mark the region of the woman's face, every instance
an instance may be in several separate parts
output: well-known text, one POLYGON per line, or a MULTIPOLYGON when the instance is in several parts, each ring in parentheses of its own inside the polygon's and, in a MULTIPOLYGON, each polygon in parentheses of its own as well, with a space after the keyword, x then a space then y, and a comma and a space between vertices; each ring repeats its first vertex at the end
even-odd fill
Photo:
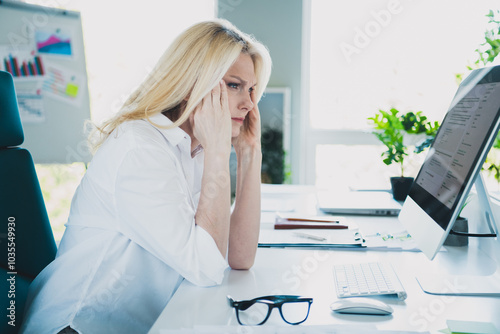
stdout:
POLYGON ((256 79, 253 62, 251 56, 242 53, 224 76, 223 79, 227 87, 228 95, 228 102, 232 120, 232 136, 233 138, 238 136, 246 116, 253 109, 254 105, 251 98, 251 94, 256 84, 256 79))

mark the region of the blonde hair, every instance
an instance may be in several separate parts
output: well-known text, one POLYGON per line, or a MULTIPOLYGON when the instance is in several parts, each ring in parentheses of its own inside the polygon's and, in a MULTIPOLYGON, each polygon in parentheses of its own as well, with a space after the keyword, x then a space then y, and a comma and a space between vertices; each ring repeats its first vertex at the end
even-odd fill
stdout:
POLYGON ((139 87, 128 99, 116 115, 96 128, 89 138, 91 146, 94 152, 119 125, 129 120, 147 119, 150 123, 149 117, 162 112, 174 111, 182 112, 170 127, 179 126, 187 120, 189 116, 202 100, 220 81, 241 53, 249 54, 253 61, 257 84, 255 91, 257 101, 259 101, 269 80, 271 69, 271 59, 267 48, 251 36, 240 31, 229 22, 221 19, 197 23, 179 35, 161 57, 154 68, 145 80, 139 87))

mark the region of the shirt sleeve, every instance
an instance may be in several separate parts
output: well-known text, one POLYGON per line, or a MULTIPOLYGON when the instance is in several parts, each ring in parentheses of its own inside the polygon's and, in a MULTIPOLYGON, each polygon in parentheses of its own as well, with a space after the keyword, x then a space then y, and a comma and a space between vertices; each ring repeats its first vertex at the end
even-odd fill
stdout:
POLYGON ((195 211, 184 174, 179 166, 177 158, 166 150, 152 146, 147 148, 135 148, 128 152, 118 169, 115 184, 115 202, 118 218, 118 227, 125 235, 168 265, 193 284, 203 286, 209 286, 221 283, 227 264, 210 234, 195 223, 195 211))

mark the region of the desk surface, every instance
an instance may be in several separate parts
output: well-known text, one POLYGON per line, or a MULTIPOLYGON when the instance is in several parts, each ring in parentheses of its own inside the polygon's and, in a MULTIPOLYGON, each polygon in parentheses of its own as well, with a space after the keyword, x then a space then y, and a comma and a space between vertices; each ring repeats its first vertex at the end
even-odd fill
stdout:
MULTIPOLYGON (((236 299, 248 299, 270 294, 296 294, 314 298, 309 317, 301 326, 316 325, 372 325, 381 330, 429 331, 434 333, 447 327, 446 320, 461 320, 491 322, 500 330, 500 297, 488 297, 438 296, 424 293, 415 278, 417 274, 433 275, 434 270, 443 269, 452 274, 459 274, 472 271, 484 275, 494 271, 496 264, 471 243, 471 247, 459 248, 449 247, 437 255, 434 261, 429 261, 421 252, 368 250, 341 250, 337 249, 325 250, 303 249, 259 248, 254 266, 248 271, 227 270, 222 285, 208 288, 197 287, 186 281, 183 282, 151 329, 150 334, 157 334, 169 329, 193 328, 195 326, 238 326, 234 311, 227 303, 226 296, 230 295, 236 299), (334 264, 382 261, 392 263, 409 297, 403 302, 394 297, 376 297, 392 306, 395 312, 390 316, 374 316, 337 314, 330 311, 329 305, 337 299, 333 284, 332 268, 334 264)), ((368 230, 381 223, 396 223, 398 218, 374 217, 355 217, 361 231, 368 230)), ((274 310, 272 316, 264 326, 287 326, 274 310)), ((455 289, 451 283, 449 289, 455 289)))

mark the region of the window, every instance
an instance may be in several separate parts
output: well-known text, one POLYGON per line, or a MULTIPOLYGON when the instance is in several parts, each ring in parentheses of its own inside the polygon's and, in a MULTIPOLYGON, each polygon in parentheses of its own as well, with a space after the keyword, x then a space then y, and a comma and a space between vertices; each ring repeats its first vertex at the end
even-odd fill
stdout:
MULTIPOLYGON (((485 16, 489 10, 499 8, 498 1, 484 0, 475 2, 450 0, 442 1, 366 0, 346 1, 310 0, 310 33, 309 102, 309 126, 306 131, 308 152, 313 152, 306 170, 307 183, 325 186, 355 188, 389 188, 389 176, 397 176, 398 167, 384 165, 380 156, 384 149, 371 133, 367 119, 381 109, 387 110, 394 107, 403 111, 421 111, 433 121, 441 121, 457 88, 456 74, 467 72, 466 66, 476 61, 475 49, 483 42, 488 20, 485 16)), ((415 176, 420 166, 419 161, 413 161, 413 165, 408 176, 415 176)))

